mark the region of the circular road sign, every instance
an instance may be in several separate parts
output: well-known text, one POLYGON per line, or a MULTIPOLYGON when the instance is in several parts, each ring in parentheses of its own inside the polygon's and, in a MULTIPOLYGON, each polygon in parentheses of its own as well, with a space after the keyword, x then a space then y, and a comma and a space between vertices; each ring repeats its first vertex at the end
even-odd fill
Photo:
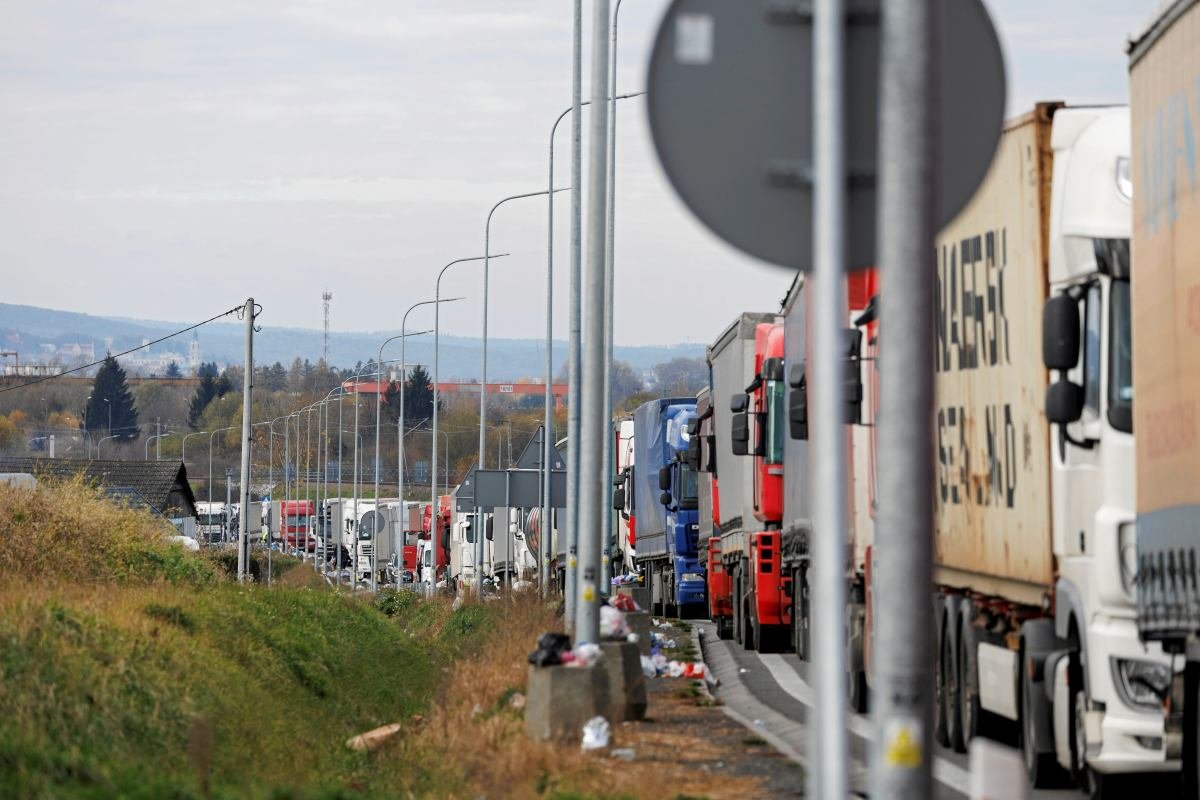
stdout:
MULTIPOLYGON (((786 268, 807 270, 812 267, 813 167, 813 54, 812 3, 795 0, 767 2, 739 0, 674 0, 664 17, 654 43, 647 86, 652 137, 663 169, 686 205, 716 234, 745 252, 786 268)), ((939 225, 946 225, 971 198, 992 161, 1002 128, 1006 89, 1000 42, 981 0, 954 0, 943 3, 939 158, 941 173, 939 225)), ((880 18, 877 2, 849 2, 846 47, 846 156, 849 174, 847 258, 851 269, 875 264, 880 18)))

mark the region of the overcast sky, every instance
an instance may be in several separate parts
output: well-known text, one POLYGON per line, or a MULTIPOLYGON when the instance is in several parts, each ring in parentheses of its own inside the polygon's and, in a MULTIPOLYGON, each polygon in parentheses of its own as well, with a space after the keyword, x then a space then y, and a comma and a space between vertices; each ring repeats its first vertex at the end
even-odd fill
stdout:
MULTIPOLYGON (((0 300, 106 315, 192 321, 236 304, 251 294, 264 305, 263 325, 320 327, 322 289, 331 289, 334 330, 397 329, 403 309, 432 295, 435 270, 451 259, 482 253, 485 213, 501 196, 544 188, 549 126, 570 100, 570 2, 566 0, 123 0, 5 0, 0 15, 0 300)), ((616 339, 622 344, 709 342, 737 311, 775 308, 791 276, 738 254, 700 227, 663 179, 649 141, 642 99, 625 101, 619 116, 616 339)), ((1116 103, 1128 98, 1124 42, 1149 16, 1159 0, 993 0, 989 3, 1008 58, 1011 115, 1039 100, 1116 103)), ((527 199, 506 205, 493 220, 493 251, 513 254, 493 264, 489 332, 495 336, 535 337, 544 335, 545 201, 527 199)), ((651 39, 667 0, 626 0, 621 11, 620 89, 641 88, 651 39)), ((447 274, 443 293, 468 297, 442 315, 448 332, 475 335, 481 291, 478 266, 460 265, 447 274)), ((557 204, 557 265, 567 264, 568 202, 565 192, 557 204)), ((560 135, 558 185, 568 184, 569 137, 560 135)), ((565 291, 556 291, 555 335, 565 336, 565 291)), ((557 269, 557 289, 566 290, 566 270, 557 269)))

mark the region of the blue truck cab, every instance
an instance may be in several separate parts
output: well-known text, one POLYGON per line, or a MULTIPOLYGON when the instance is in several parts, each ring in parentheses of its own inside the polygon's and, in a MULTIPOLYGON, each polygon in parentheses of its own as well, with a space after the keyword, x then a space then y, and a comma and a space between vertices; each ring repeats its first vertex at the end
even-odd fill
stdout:
POLYGON ((685 459, 690 441, 689 424, 696 416, 695 398, 665 398, 644 403, 634 414, 634 440, 636 471, 637 539, 637 562, 651 588, 654 600, 684 613, 685 609, 706 609, 706 576, 698 556, 698 489, 696 473, 685 459))

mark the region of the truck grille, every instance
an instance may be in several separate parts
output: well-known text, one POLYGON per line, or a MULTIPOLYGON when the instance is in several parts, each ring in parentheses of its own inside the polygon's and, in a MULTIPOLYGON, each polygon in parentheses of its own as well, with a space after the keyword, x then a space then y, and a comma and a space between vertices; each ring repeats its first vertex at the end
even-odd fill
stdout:
POLYGON ((1137 592, 1139 630, 1144 637, 1150 639, 1200 631, 1200 558, 1195 547, 1179 547, 1150 550, 1143 546, 1138 565, 1137 592))

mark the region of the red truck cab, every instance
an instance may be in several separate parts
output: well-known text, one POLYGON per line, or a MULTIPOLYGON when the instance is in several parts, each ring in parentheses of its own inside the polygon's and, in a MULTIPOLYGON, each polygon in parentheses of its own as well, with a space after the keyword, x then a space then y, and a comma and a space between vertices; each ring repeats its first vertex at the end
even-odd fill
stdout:
POLYGON ((309 519, 315 515, 315 508, 313 500, 289 500, 280 502, 280 535, 285 547, 303 549, 309 552, 315 552, 318 538, 309 531, 309 519))

